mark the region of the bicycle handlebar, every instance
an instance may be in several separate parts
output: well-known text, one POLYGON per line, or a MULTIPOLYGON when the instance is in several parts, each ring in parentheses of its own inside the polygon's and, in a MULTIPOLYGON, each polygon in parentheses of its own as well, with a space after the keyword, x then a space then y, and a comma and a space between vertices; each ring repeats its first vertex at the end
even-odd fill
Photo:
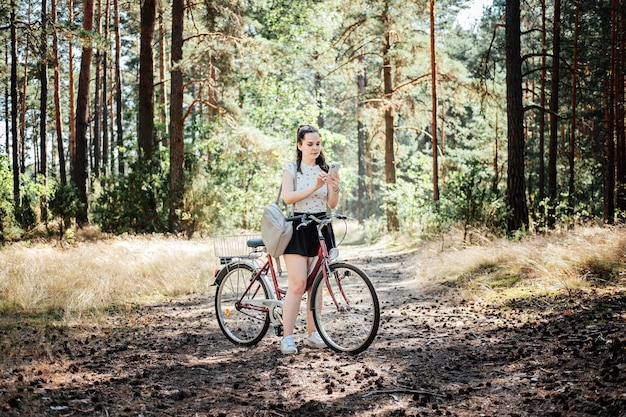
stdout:
POLYGON ((322 225, 329 224, 333 219, 337 219, 344 220, 351 219, 351 217, 341 214, 334 214, 327 215, 323 218, 319 218, 309 213, 304 214, 295 216, 288 217, 286 220, 288 221, 301 220, 301 223, 297 227, 298 230, 300 227, 304 227, 313 222, 322 225))

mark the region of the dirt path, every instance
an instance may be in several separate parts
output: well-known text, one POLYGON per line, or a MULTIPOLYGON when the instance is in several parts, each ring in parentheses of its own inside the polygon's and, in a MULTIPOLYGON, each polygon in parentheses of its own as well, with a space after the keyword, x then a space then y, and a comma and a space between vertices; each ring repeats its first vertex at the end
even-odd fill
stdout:
POLYGON ((383 315, 379 336, 370 349, 356 357, 300 347, 299 355, 285 357, 278 351, 279 339, 270 333, 256 348, 246 349, 233 346, 222 335, 216 323, 212 296, 196 294, 180 299, 119 312, 103 322, 77 326, 48 326, 1 329, 0 416, 441 416, 626 416, 626 293, 581 294, 554 299, 534 298, 498 307, 464 299, 448 288, 417 280, 420 254, 358 249, 348 255, 373 277, 380 298, 383 315))

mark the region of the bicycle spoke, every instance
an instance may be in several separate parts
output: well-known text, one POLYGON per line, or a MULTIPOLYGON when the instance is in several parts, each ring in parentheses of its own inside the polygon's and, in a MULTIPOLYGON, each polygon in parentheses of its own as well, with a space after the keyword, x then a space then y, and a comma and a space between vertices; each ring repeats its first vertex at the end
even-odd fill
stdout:
POLYGON ((375 338, 379 324, 380 316, 378 300, 372 284, 367 276, 354 266, 343 263, 331 264, 331 272, 327 283, 323 278, 318 278, 313 288, 314 294, 313 303, 315 323, 320 333, 330 347, 336 351, 352 353, 359 353, 366 349, 375 338))
POLYGON ((215 306, 219 325, 226 337, 236 344, 251 345, 258 343, 265 334, 269 326, 269 316, 267 311, 249 305, 247 301, 266 299, 269 293, 263 280, 257 279, 251 285, 250 281, 254 275, 254 270, 249 264, 239 263, 224 269, 216 279, 219 283, 216 293, 215 306))

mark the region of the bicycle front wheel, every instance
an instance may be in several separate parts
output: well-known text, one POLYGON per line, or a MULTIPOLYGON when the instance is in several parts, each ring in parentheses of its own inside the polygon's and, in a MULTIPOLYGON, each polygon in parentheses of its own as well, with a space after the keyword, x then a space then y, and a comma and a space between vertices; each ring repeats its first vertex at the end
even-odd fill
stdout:
POLYGON ((219 272, 216 281, 217 286, 215 298, 215 306, 219 327, 227 338, 235 344, 249 346, 257 344, 267 332, 270 324, 269 312, 265 309, 251 304, 250 301, 268 299, 270 293, 264 280, 259 278, 255 279, 256 269, 248 263, 239 262, 227 265, 219 272))
POLYGON ((380 310, 378 298, 371 280, 363 271, 352 265, 345 263, 332 263, 328 267, 329 275, 327 281, 321 271, 316 278, 312 287, 310 305, 316 327, 322 339, 333 351, 354 354, 362 353, 372 343, 376 336, 380 321, 380 310))

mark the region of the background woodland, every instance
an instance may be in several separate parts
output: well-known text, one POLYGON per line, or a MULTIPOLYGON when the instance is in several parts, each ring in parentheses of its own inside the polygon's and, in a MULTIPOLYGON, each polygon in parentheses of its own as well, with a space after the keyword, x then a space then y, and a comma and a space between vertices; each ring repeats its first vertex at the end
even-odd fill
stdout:
POLYGON ((508 236, 598 219, 610 224, 623 221, 626 205, 626 136, 624 104, 626 56, 626 8, 623 0, 495 0, 475 25, 458 18, 467 0, 350 0, 214 0, 133 1, 107 0, 0 0, 0 35, 4 51, 0 71, 0 240, 20 240, 41 233, 71 235, 73 225, 93 225, 112 234, 166 232, 192 235, 258 228, 263 207, 276 197, 282 166, 295 156, 295 130, 301 122, 320 126, 328 160, 342 163, 343 191, 339 210, 360 220, 367 236, 373 239, 389 231, 432 236, 460 224, 467 240, 476 232, 508 236))

